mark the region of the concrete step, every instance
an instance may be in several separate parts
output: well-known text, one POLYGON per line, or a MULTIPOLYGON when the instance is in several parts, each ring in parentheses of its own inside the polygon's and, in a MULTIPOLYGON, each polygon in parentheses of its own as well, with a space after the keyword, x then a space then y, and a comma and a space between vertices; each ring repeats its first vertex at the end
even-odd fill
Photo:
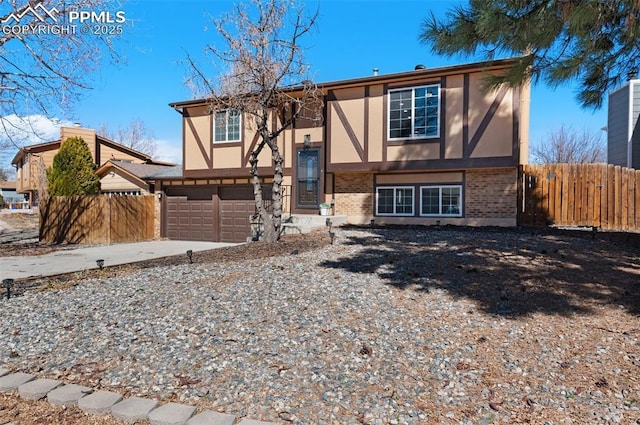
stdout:
POLYGON ((347 223, 347 216, 343 215, 331 215, 329 216, 313 215, 295 214, 290 216, 286 216, 283 222, 283 234, 303 234, 311 232, 311 231, 323 228, 327 228, 327 218, 331 221, 332 226, 336 227, 347 223))
POLYGON ((326 226, 327 219, 330 219, 333 225, 334 226, 338 226, 346 223, 347 219, 347 215, 335 215, 323 216, 316 214, 293 214, 290 216, 285 215, 283 218, 283 222, 295 224, 311 225, 322 226, 326 226))

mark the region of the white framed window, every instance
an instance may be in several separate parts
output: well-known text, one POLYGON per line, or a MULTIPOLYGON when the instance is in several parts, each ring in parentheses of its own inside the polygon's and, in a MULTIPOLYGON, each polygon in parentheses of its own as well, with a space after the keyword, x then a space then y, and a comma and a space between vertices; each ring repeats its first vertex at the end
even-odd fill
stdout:
POLYGON ((241 112, 234 110, 225 110, 214 113, 214 142, 218 143, 223 142, 235 142, 240 141, 241 117, 241 112))
POLYGON ((434 84, 419 87, 389 90, 388 115, 388 139, 407 139, 436 138, 440 137, 440 84, 434 84))
POLYGON ((376 215, 414 216, 414 187, 406 186, 402 187, 376 187, 376 215))
POLYGON ((420 216, 441 216, 458 217, 462 216, 462 187, 459 185, 449 185, 445 186, 420 186, 420 216))

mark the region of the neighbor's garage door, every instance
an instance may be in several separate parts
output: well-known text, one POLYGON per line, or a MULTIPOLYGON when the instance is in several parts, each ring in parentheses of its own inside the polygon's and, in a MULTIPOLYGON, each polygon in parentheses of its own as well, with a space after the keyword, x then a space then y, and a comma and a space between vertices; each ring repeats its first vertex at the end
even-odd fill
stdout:
POLYGON ((230 186, 226 187, 221 187, 219 192, 220 202, 220 242, 245 242, 251 235, 249 217, 253 215, 255 211, 255 205, 252 186, 230 186))
POLYGON ((175 240, 214 241, 214 231, 213 200, 188 200, 186 196, 167 196, 167 238, 175 240))

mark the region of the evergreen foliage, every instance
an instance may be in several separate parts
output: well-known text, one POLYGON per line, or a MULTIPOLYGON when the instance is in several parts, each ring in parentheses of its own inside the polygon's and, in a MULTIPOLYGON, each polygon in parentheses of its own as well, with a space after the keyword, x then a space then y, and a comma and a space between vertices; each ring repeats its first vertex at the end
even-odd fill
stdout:
POLYGON ((100 182, 99 177, 95 174, 94 165, 89 148, 83 139, 79 137, 72 137, 65 140, 62 144, 59 151, 54 157, 52 166, 47 172, 48 190, 50 196, 91 195, 99 193, 100 182))
POLYGON ((440 22, 433 14, 423 22, 420 40, 430 45, 435 53, 451 56, 458 54, 471 56, 482 52, 488 60, 507 55, 523 55, 506 75, 492 75, 487 78, 485 89, 494 88, 503 83, 516 87, 531 78, 535 83, 540 79, 553 86, 573 80, 579 81, 581 88, 577 96, 582 107, 597 108, 602 106, 603 96, 637 73, 640 67, 640 2, 636 0, 469 0, 467 7, 459 6, 449 10, 445 19, 440 22))

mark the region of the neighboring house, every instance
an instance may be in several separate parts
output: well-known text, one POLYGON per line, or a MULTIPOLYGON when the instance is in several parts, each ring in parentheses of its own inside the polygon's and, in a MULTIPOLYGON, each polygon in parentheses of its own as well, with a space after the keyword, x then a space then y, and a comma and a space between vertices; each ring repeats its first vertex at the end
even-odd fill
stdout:
MULTIPOLYGON (((23 147, 12 160, 12 165, 16 166, 17 192, 26 196, 31 206, 37 205, 38 188, 46 181, 46 169, 52 166, 54 156, 58 153, 62 142, 68 138, 77 136, 82 138, 87 144, 91 153, 95 166, 98 167, 110 160, 115 160, 139 164, 156 164, 149 155, 137 151, 98 135, 91 129, 76 127, 60 127, 60 139, 55 141, 23 147)), ((109 190, 115 192, 120 191, 124 192, 132 188, 127 184, 119 188, 117 185, 110 185, 109 190)))
MULTIPOLYGON (((324 94, 323 122, 318 125, 302 117, 280 135, 278 142, 285 159, 285 211, 296 214, 318 214, 318 205, 323 202, 332 203, 334 214, 347 216, 349 224, 405 224, 428 225, 439 224, 516 226, 518 165, 528 161, 529 85, 518 88, 503 87, 487 94, 480 89, 485 72, 504 72, 514 59, 429 69, 418 66, 413 71, 318 84, 324 94)), ((157 180, 156 187, 164 192, 162 234, 168 238, 222 241, 243 241, 249 233, 248 217, 255 212, 250 176, 249 156, 259 140, 249 121, 232 110, 212 113, 207 99, 170 103, 183 117, 183 177, 157 180)), ((269 149, 260 155, 259 169, 265 188, 271 184, 273 176, 269 149)), ((289 94, 296 96, 301 87, 292 87, 289 94)))
POLYGON ((625 85, 609 94, 608 109, 607 140, 607 163, 636 169, 640 169, 640 79, 635 78, 628 81, 625 85))
POLYGON ((0 204, 0 209, 4 208, 11 209, 20 209, 27 208, 28 204, 25 200, 24 195, 17 194, 16 189, 16 181, 0 181, 0 195, 2 198, 2 204, 0 204))
POLYGON ((174 164, 152 163, 136 163, 128 161, 116 160, 109 160, 100 167, 96 172, 100 179, 101 194, 126 195, 146 195, 155 193, 155 181, 156 177, 180 177, 182 173, 181 167, 174 164))

